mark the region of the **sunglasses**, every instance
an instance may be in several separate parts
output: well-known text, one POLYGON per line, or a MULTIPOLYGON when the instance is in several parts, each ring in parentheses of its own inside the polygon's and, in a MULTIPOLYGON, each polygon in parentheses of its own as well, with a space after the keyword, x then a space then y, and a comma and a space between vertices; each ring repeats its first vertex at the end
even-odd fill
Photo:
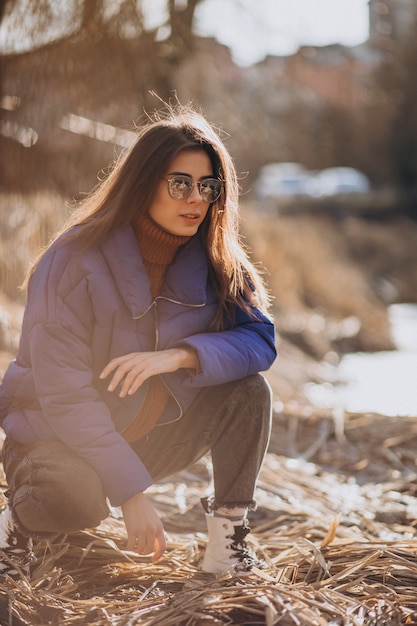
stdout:
POLYGON ((200 181, 193 181, 192 177, 187 175, 174 175, 168 178, 164 178, 168 183, 168 191, 171 197, 176 200, 179 200, 188 198, 192 192, 194 185, 197 185, 198 190, 201 197, 204 202, 211 203, 215 202, 221 194, 223 186, 222 182, 220 180, 213 178, 207 178, 200 181))

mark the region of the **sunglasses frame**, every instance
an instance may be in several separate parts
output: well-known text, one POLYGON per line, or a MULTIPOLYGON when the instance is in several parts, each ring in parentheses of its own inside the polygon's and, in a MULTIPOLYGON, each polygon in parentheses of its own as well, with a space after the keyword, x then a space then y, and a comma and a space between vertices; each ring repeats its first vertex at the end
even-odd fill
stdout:
POLYGON ((206 178, 202 180, 198 181, 194 181, 191 176, 183 174, 179 174, 168 177, 162 179, 168 181, 168 190, 169 194, 172 199, 177 200, 187 199, 191 194, 195 185, 197 185, 198 191, 204 202, 214 203, 220 196, 222 192, 223 187, 223 183, 219 179, 212 177, 206 178), (173 179, 182 179, 186 181, 190 181, 191 187, 185 191, 183 195, 179 197, 175 197, 172 193, 171 186, 173 179), (202 192, 201 186, 210 181, 215 181, 219 184, 219 188, 218 195, 212 200, 204 200, 204 188, 202 192))

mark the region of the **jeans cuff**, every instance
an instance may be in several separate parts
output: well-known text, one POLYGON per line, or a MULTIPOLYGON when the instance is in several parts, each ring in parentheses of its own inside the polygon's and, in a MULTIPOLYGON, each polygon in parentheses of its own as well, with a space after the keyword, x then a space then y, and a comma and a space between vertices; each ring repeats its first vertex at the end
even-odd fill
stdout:
POLYGON ((248 501, 222 502, 217 502, 213 496, 209 497, 204 497, 200 499, 202 505, 204 510, 207 514, 211 513, 215 511, 219 508, 231 509, 240 508, 246 508, 252 511, 256 510, 257 506, 256 500, 253 499, 248 501))

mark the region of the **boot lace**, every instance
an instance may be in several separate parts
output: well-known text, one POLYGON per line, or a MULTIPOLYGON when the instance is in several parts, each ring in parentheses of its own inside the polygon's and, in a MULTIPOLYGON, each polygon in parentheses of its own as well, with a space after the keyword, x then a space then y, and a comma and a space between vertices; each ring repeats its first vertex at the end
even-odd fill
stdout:
POLYGON ((230 546, 232 553, 229 558, 237 558, 238 560, 237 567, 240 569, 249 570, 254 566, 261 568, 262 564, 248 547, 245 538, 250 531, 250 529, 247 522, 240 526, 234 526, 235 532, 230 538, 233 540, 230 546))
POLYGON ((0 575, 8 575, 13 578, 18 579, 22 573, 27 576, 30 571, 30 564, 34 559, 34 555, 32 551, 32 541, 23 535, 13 526, 8 528, 7 537, 7 545, 0 550, 0 575))

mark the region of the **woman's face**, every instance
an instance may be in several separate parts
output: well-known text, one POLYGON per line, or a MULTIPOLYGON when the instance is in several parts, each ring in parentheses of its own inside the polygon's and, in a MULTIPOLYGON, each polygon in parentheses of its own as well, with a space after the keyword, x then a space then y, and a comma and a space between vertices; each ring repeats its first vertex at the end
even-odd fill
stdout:
POLYGON ((213 177, 211 162, 206 152, 202 150, 196 151, 185 150, 179 153, 172 161, 158 187, 149 212, 150 217, 164 230, 174 235, 181 236, 191 236, 195 234, 206 216, 210 204, 203 201, 197 186, 195 183, 190 194, 187 198, 178 200, 171 197, 168 190, 168 183, 166 179, 174 175, 182 174, 190 176, 194 182, 213 177))

